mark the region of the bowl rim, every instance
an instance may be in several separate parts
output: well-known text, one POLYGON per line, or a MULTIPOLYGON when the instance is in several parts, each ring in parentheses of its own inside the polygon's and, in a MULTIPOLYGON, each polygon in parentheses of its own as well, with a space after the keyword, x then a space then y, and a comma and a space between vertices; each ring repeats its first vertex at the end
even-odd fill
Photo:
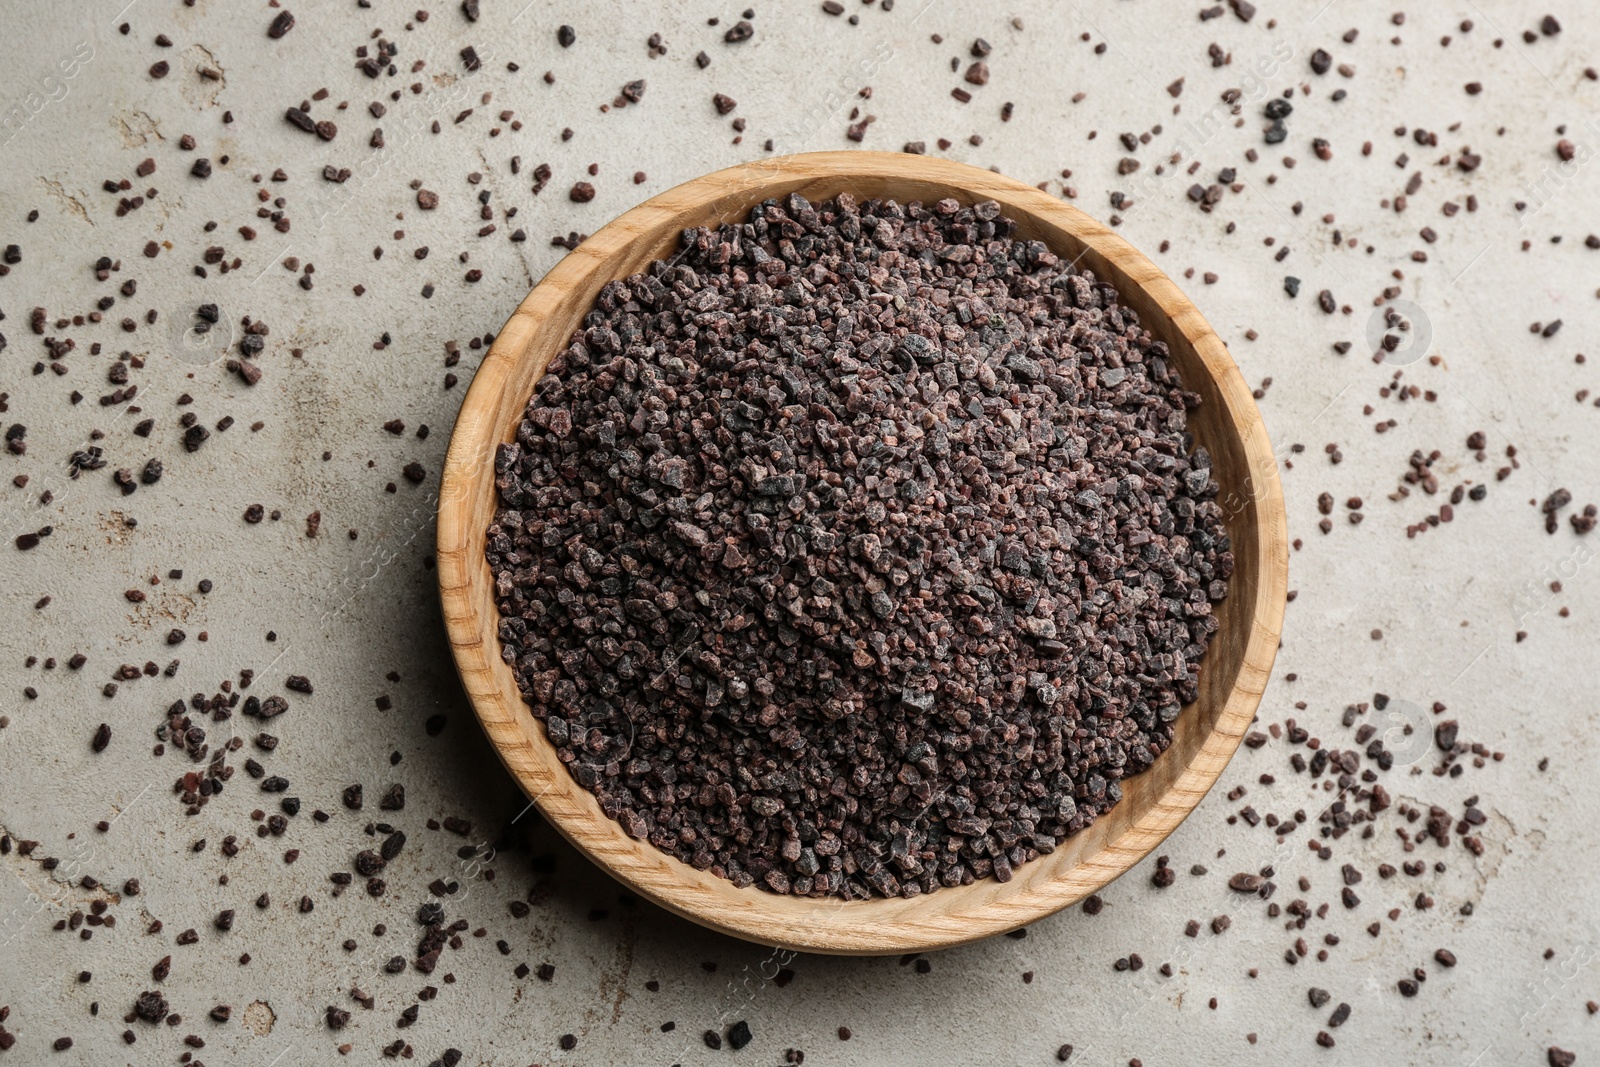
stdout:
MULTIPOLYGON (((776 157, 708 173, 654 196, 610 221, 557 263, 518 305, 475 372, 453 430, 439 493, 436 554, 441 607, 455 662, 468 700, 502 762, 528 797, 567 840, 613 877, 665 909, 724 934, 792 950, 844 954, 887 954, 954 946, 1015 929, 1067 907, 1126 873, 1175 829, 1216 782, 1254 718, 1279 645, 1287 588, 1286 524, 1276 459, 1254 398, 1222 341, 1179 288, 1123 238, 1080 210, 1022 182, 964 164, 898 153, 835 151, 776 157), (615 271, 641 234, 739 216, 774 193, 773 183, 798 181, 841 192, 853 182, 907 181, 939 187, 967 203, 990 199, 1083 245, 1076 258, 1126 298, 1131 286, 1166 318, 1166 330, 1185 339, 1205 366, 1248 463, 1238 506, 1253 512, 1255 580, 1248 590, 1231 589, 1229 596, 1251 596, 1245 642, 1231 687, 1202 743, 1141 815, 1127 813, 1127 798, 1052 853, 1023 864, 1004 884, 992 877, 912 898, 847 901, 778 895, 753 887, 743 889, 626 835, 560 762, 499 654, 498 615, 474 500, 494 495, 493 452, 514 430, 543 366, 527 382, 528 393, 506 404, 507 387, 547 316, 586 312, 600 283, 641 268, 615 271), (1104 843, 1065 866, 1069 845, 1093 833, 1104 843)), ((1131 782, 1153 774, 1173 747, 1131 782)), ((1209 661, 1224 635, 1218 630, 1205 656, 1209 661)))

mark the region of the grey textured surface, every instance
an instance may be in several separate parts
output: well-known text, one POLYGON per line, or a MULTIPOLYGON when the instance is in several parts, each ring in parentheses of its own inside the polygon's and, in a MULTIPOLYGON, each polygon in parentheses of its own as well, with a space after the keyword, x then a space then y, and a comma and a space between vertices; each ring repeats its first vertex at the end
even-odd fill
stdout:
POLYGON ((749 42, 723 43, 737 6, 484 2, 475 25, 452 3, 419 23, 402 4, 296 3, 297 26, 274 42, 266 5, 149 0, 57 6, 0 4, 8 117, 0 132, 0 241, 23 251, 0 285, 4 425, 26 424, 26 455, 1 454, 0 831, 38 848, 0 856, 0 1000, 16 1042, 0 1063, 291 1063, 374 1062, 398 1038, 425 1064, 455 1046, 468 1064, 779 1062, 794 1047, 811 1063, 1048 1063, 1064 1042, 1086 1063, 1544 1063, 1547 1046, 1600 1054, 1596 861, 1596 542, 1566 525, 1547 536, 1537 503, 1566 486, 1578 508, 1600 497, 1594 365, 1575 361, 1598 325, 1595 157, 1598 28, 1570 3, 1559 36, 1538 35, 1543 8, 1519 1, 1427 5, 1396 26, 1392 1, 1263 2, 1250 22, 1172 2, 845 5, 856 26, 807 2, 760 6, 749 42), (1481 856, 1453 842, 1403 853, 1398 805, 1318 858, 1307 846, 1332 795, 1290 770, 1287 738, 1239 754, 1214 793, 1162 849, 1179 875, 1171 888, 1152 888, 1153 859, 1107 890, 1098 916, 1073 909, 1027 932, 932 956, 927 974, 897 959, 792 958, 715 936, 632 901, 529 814, 464 706, 440 628, 428 558, 438 472, 464 383, 444 388, 446 341, 459 342, 464 380, 480 355, 467 341, 494 329, 560 254, 550 236, 594 229, 647 195, 719 166, 783 151, 846 147, 853 107, 870 116, 863 148, 950 138, 948 155, 1075 194, 1179 280, 1229 344, 1249 381, 1274 380, 1261 402, 1285 467, 1295 598, 1261 726, 1292 717, 1331 747, 1352 748, 1342 709, 1387 693, 1398 767, 1378 777, 1399 802, 1483 811, 1481 856), (299 673, 316 686, 270 725, 278 750, 254 752, 255 721, 205 722, 214 746, 232 733, 305 804, 281 837, 257 837, 251 811, 278 807, 242 769, 199 814, 187 816, 172 782, 201 763, 151 752, 166 707, 246 670, 263 697, 299 673), (436 878, 459 883, 443 906, 470 927, 431 975, 382 973, 383 960, 416 954, 416 912, 436 878), (1440 483, 1488 482, 1487 500, 1456 505, 1454 521, 1408 538, 1441 497, 1390 499, 1414 449, 1437 450, 1440 483), (381 898, 331 884, 384 818, 409 834, 381 898), (1439 778, 1425 732, 1446 718, 1505 759, 1439 778), (1273 864, 1280 906, 1302 897, 1313 911, 1303 932, 1224 886, 1229 874, 1273 864), (1371 315, 1387 285, 1426 340, 1374 364, 1371 315), (253 388, 220 362, 247 314, 271 327, 253 388), (136 876, 144 892, 112 903, 91 941, 52 926, 136 876), (370 80, 352 64, 376 27, 399 45, 398 75, 370 80), (173 1027, 121 1022, 138 991, 158 987, 184 1020, 173 1027), (108 365, 124 349, 140 359, 135 399, 102 407, 108 365), (989 84, 968 87, 950 64, 980 35, 994 44, 989 84), (339 123, 331 143, 296 130, 282 113, 325 86, 312 115, 339 123), (1263 145, 1261 105, 1296 88, 1284 144, 1263 145), (1311 820, 1283 838, 1232 817, 1243 805, 1311 820), (699 1035, 745 1018, 756 1037, 743 1051, 709 1051, 699 1035), (1239 185, 1206 214, 1185 193, 1235 166, 1239 185), (102 695, 115 669, 180 657, 177 676, 133 679, 102 695), (162 481, 123 497, 110 475, 163 459, 162 481), (76 341, 58 376, 28 313, 47 308, 46 336, 76 341), (107 178, 160 192, 121 218, 107 178), (287 234, 257 216, 257 188, 286 199, 287 234), (1329 1051, 1313 1041, 1341 1000, 1354 1010, 1329 1051), (70 479, 66 458, 93 443, 108 465, 70 479), (223 323, 206 338, 187 332, 200 303, 217 303, 223 323), (180 446, 184 411, 214 432, 194 454, 180 446), (1365 873, 1354 909, 1339 903, 1342 863, 1365 873), (1447 869, 1380 879, 1377 865, 1416 859, 1447 869), (1396 370, 1436 398, 1379 395, 1396 370), (601 112, 634 78, 648 80, 641 103, 601 112), (429 983, 440 990, 405 1030, 395 1020, 429 983), (1186 938, 1184 923, 1226 913, 1233 927, 1186 938), (478 191, 491 190, 496 233, 479 238, 478 191), (55 326, 112 295, 104 322, 55 326), (241 266, 192 273, 213 244, 241 266), (408 789, 403 812, 376 810, 391 782, 408 789), (314 289, 300 289, 286 258, 315 263, 314 289), (1316 529, 1322 491, 1336 498, 1331 534, 1316 529), (1318 46, 1354 75, 1309 70, 1318 46), (366 810, 346 811, 339 791, 363 782, 366 810), (412 181, 440 194, 436 211, 418 211, 412 181), (1395 985, 1419 966, 1428 978, 1413 999, 1395 985), (251 526, 240 518, 256 502, 283 518, 251 526), (449 815, 472 821, 465 835, 426 828, 449 815), (54 533, 26 552, 13 539, 48 524, 54 533), (354 1012, 342 1032, 325 1025, 328 1004, 354 1012), (1117 134, 1163 129, 1131 153, 1117 134), (541 161, 555 174, 538 197, 528 188, 541 161), (578 179, 599 190, 587 205, 566 198, 578 179), (1476 429, 1489 440, 1481 462, 1463 444, 1476 429), (106 282, 93 277, 99 256, 122 262, 106 282), (1467 145, 1483 162, 1469 174, 1454 164, 1467 145), (1363 497, 1364 523, 1344 519, 1349 496, 1363 497), (104 753, 89 748, 100 722, 114 731, 104 753), (1319 311, 1323 288, 1350 312, 1319 311), (1219 94, 1242 90, 1237 122, 1219 94), (513 970, 554 964, 550 982, 513 970), (739 101, 719 119, 711 93, 739 101))

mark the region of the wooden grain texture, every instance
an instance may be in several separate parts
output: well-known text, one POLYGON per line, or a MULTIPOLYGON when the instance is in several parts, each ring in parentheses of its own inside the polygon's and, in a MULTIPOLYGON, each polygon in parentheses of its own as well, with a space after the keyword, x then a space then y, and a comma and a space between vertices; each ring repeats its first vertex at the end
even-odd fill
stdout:
POLYGON ((712 173, 655 196, 602 228, 554 267, 518 307, 484 359, 463 402, 445 465, 437 528, 437 553, 442 609, 459 673, 475 711, 502 760, 546 818, 581 851, 635 891, 681 916, 736 937, 799 950, 847 954, 899 953, 956 945, 1024 926, 1098 891, 1149 853, 1187 816, 1218 778, 1253 719, 1279 644, 1287 577, 1285 518, 1275 456, 1251 394, 1223 344, 1189 300, 1141 253, 1084 213, 1020 182, 957 163, 893 153, 829 152, 777 158, 712 173), (518 692, 514 674, 500 658, 497 610, 483 543, 496 506, 492 463, 497 445, 512 439, 537 380, 570 337, 605 282, 637 272, 676 251, 683 228, 735 220, 762 200, 798 192, 816 202, 843 191, 864 199, 998 201, 1021 232, 1114 285, 1145 327, 1167 344, 1187 387, 1204 397, 1188 421, 1196 440, 1211 452, 1236 562, 1229 595, 1218 608, 1219 629, 1201 665, 1198 698, 1179 715, 1173 745, 1145 772, 1123 782, 1124 798, 1113 810, 1050 854, 1021 866, 1006 884, 990 878, 909 899, 815 900, 740 888, 627 836, 566 770, 518 692))

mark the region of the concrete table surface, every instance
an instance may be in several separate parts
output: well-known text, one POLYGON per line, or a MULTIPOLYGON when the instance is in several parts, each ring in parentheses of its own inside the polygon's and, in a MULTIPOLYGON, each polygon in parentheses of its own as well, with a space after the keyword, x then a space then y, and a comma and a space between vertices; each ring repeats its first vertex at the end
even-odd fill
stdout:
POLYGON ((727 43, 738 5, 483 0, 476 23, 460 7, 291 0, 295 27, 272 39, 273 6, 201 0, 97 0, 67 7, 3 0, 0 242, 22 253, 0 282, 0 424, 26 426, 25 450, 0 450, 0 834, 0 1002, 13 1043, 0 1063, 379 1063, 390 1049, 427 1064, 458 1048, 464 1064, 782 1063, 791 1048, 815 1064, 1050 1062, 1069 1043, 1076 1063, 1544 1064, 1551 1045, 1600 1059, 1598 861, 1596 541, 1567 523, 1600 493, 1600 375, 1583 353, 1600 325, 1597 175, 1600 29, 1580 4, 1553 10, 1509 0, 1419 5, 1397 16, 1398 0, 1269 0, 1234 6, 1130 0, 964 4, 946 0, 762 3, 748 41, 727 43), (1074 908, 1026 931, 917 960, 798 957, 711 935, 626 895, 543 825, 499 766, 459 692, 436 610, 431 523, 448 431, 482 346, 563 250, 551 238, 591 231, 644 197, 714 168, 783 152, 852 147, 908 144, 1035 182, 1117 226, 1193 296, 1253 383, 1284 463, 1295 595, 1259 728, 1292 719, 1331 749, 1362 749, 1340 718, 1350 704, 1392 741, 1391 808, 1334 841, 1320 836, 1331 795, 1289 761, 1316 754, 1284 735, 1239 753, 1215 791, 1161 849, 1178 877, 1157 889, 1154 857, 1105 891, 1098 915, 1074 908), (181 776, 206 767, 155 736, 173 702, 234 691, 248 695, 286 694, 291 711, 269 722, 193 716, 238 774, 190 815, 181 776), (380 896, 332 882, 385 821, 408 834, 380 896), (419 905, 435 900, 466 926, 429 975, 415 970, 419 905), (1441 777, 1431 731, 1447 719, 1490 756, 1441 777), (248 318, 267 327, 255 385, 231 370, 248 318), (161 990, 179 1023, 123 1022, 142 990, 161 990), (1271 903, 1227 890, 1228 875, 1273 866, 1271 903), (1292 89, 1285 141, 1265 144, 1263 106, 1292 89), (112 475, 154 458, 164 475, 126 496, 112 475), (1489 494, 1408 538, 1467 482, 1489 494), (303 100, 338 132, 327 141, 284 119, 303 100), (1435 458, 1436 496, 1404 480, 1414 451, 1435 458), (713 1052, 702 1035, 744 1020, 754 1040, 713 1052), (990 42, 987 85, 964 81, 974 38, 990 42), (1380 364, 1387 300, 1410 328, 1380 364), (1539 506, 1560 487, 1574 496, 1549 535, 1539 506), (1422 835, 1431 805, 1447 811, 1445 849, 1422 835), (277 835, 265 820, 287 796, 303 804, 277 835), (1353 907, 1341 902, 1344 863, 1364 874, 1353 907), (1309 814, 1282 838, 1256 816, 1309 814), (264 794, 245 760, 288 783, 264 794), (403 810, 378 806, 392 784, 405 786, 403 810), (195 332, 200 305, 216 304, 217 326, 195 332), (185 450, 186 413, 210 438, 185 450), (612 106, 636 78, 642 99, 612 106))

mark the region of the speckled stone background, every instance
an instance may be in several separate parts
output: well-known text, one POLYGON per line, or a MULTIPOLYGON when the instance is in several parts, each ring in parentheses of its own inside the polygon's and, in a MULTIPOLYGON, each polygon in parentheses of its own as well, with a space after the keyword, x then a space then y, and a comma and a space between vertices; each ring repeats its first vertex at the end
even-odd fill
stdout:
POLYGON ((1596 807, 1597 535, 1579 536, 1565 518, 1600 495, 1600 373, 1578 359, 1600 326, 1597 175, 1600 33, 1587 7, 1504 0, 1405 6, 1397 0, 1260 0, 1251 19, 1198 2, 1067 0, 991 5, 942 0, 760 4, 750 41, 725 43, 739 6, 485 0, 475 24, 452 2, 421 14, 391 0, 291 0, 296 27, 274 41, 266 4, 146 0, 52 4, 0 2, 0 244, 21 247, 0 285, 0 422, 27 426, 25 455, 0 452, 0 833, 0 1005, 9 1006, 1 1064, 376 1063, 397 1039, 420 1064, 459 1048, 463 1064, 780 1063, 795 1048, 812 1064, 1049 1063, 1067 1043, 1077 1064, 1543 1064, 1552 1045, 1600 1060, 1596 807), (924 960, 801 958, 715 936, 628 897, 542 825, 495 760, 461 696, 439 622, 430 556, 438 470, 482 338, 564 252, 550 238, 591 231, 644 197, 714 168, 779 152, 851 147, 846 130, 866 118, 861 147, 896 151, 906 142, 1028 180, 1114 222, 1192 295, 1255 385, 1284 465, 1295 597, 1259 728, 1293 717, 1328 748, 1360 748, 1340 721, 1346 706, 1392 697, 1358 717, 1391 739, 1397 766, 1379 777, 1396 805, 1337 841, 1320 836, 1331 794, 1291 768, 1288 736, 1240 752, 1214 792, 1164 846, 1177 882, 1154 888, 1155 857, 1106 890, 1099 915, 1075 908, 1027 930, 924 960), (276 752, 254 749, 255 720, 204 721, 210 745, 243 737, 226 790, 189 816, 173 781, 205 764, 151 752, 169 704, 236 684, 247 668, 265 697, 296 673, 315 685, 271 725, 276 752), (416 955, 418 911, 438 879, 448 920, 469 925, 432 974, 383 972, 384 960, 416 955), (333 885, 381 819, 409 835, 380 899, 333 885), (1403 852, 1404 804, 1461 815, 1475 796, 1481 855, 1452 840, 1403 852), (1445 719, 1503 759, 1440 777, 1430 731, 1445 719), (252 809, 280 810, 242 767, 253 756, 304 805, 281 836, 258 837, 252 809), (1306 901, 1306 928, 1225 886, 1229 875, 1270 865, 1279 906, 1306 901), (269 326, 254 387, 227 369, 248 316, 269 326), (1434 451, 1441 492, 1390 500, 1417 450, 1434 451), (161 989, 181 1023, 122 1022, 144 989, 161 989), (1387 297, 1412 327, 1385 365, 1374 363, 1387 297), (1295 104, 1282 144, 1264 144, 1262 107, 1288 88, 1295 104), (339 126, 331 142, 293 127, 283 112, 327 88, 310 112, 339 126), (102 405, 110 364, 126 350, 138 395, 102 405), (745 1049, 710 1051, 701 1035, 746 1019, 755 1037, 745 1049), (154 457, 165 476, 125 497, 111 476, 154 457), (1457 483, 1489 491, 1411 539, 1457 483), (396 43, 395 75, 356 66, 377 35, 396 43), (108 683, 119 667, 177 658, 177 674, 108 683), (993 44, 986 86, 963 81, 976 37, 993 44), (1575 497, 1550 535, 1538 505, 1560 487, 1575 497), (1310 816, 1284 838, 1238 813, 1310 816), (69 478, 68 457, 93 445, 106 465, 69 478), (1238 170, 1207 213, 1188 194, 1238 170), (195 453, 182 448, 184 412, 212 433, 195 453), (1340 902, 1343 863, 1363 873, 1354 908, 1340 902), (624 83, 643 78, 641 102, 609 109, 624 83), (1418 860, 1426 873, 1380 878, 1379 865, 1418 860), (99 899, 116 926, 71 922, 99 899), (202 302, 220 309, 214 332, 192 332, 202 302), (377 810, 384 789, 405 785, 404 810, 377 810), (418 211, 413 181, 440 195, 436 210, 418 211), (1321 492, 1334 497, 1331 534, 1318 530, 1321 492), (340 791, 360 782, 366 809, 346 810, 340 791), (1427 978, 1409 999, 1396 986, 1418 967, 1427 978), (353 1013, 342 1031, 327 1026, 329 1004, 353 1013), (245 523, 252 503, 282 518, 245 523), (119 218, 118 201, 157 190, 119 218))

